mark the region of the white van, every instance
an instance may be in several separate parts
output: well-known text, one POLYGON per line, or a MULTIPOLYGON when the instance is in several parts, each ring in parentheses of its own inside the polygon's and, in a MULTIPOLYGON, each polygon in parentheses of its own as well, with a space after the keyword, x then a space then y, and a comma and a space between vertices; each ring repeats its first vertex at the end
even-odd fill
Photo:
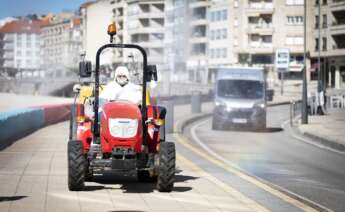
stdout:
POLYGON ((231 127, 252 127, 256 129, 266 129, 266 90, 265 75, 262 68, 246 67, 230 67, 228 68, 220 68, 217 70, 217 74, 214 92, 215 92, 215 99, 214 97, 215 108, 213 112, 212 129, 216 130, 231 127))

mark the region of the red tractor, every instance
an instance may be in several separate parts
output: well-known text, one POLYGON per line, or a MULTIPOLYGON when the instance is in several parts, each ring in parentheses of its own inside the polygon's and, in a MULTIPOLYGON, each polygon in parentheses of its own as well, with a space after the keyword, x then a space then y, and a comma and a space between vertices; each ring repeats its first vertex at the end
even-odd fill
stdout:
MULTIPOLYGON (((136 173, 139 181, 146 182, 151 182, 156 181, 157 189, 162 192, 170 192, 173 188, 175 172, 175 147, 174 143, 165 141, 164 119, 167 111, 163 107, 151 105, 149 101, 148 93, 146 84, 152 80, 157 81, 157 75, 156 66, 151 65, 147 65, 147 58, 145 50, 140 46, 132 44, 113 44, 113 37, 116 33, 116 29, 114 23, 108 27, 108 33, 110 36, 110 43, 99 48, 96 55, 96 64, 94 74, 95 81, 92 92, 94 96, 92 116, 88 116, 84 111, 86 106, 81 102, 75 101, 71 111, 70 132, 68 147, 68 184, 69 190, 74 191, 84 190, 85 181, 92 180, 94 173, 100 173, 109 170, 118 173, 128 174, 136 173), (100 87, 100 56, 103 50, 109 48, 125 48, 136 49, 141 53, 143 61, 142 88, 142 102, 140 106, 127 101, 111 101, 106 103, 100 107, 99 97, 100 87)), ((79 65, 80 77, 91 77, 91 62, 83 61, 79 65)), ((81 95, 80 90, 76 96, 81 95)))

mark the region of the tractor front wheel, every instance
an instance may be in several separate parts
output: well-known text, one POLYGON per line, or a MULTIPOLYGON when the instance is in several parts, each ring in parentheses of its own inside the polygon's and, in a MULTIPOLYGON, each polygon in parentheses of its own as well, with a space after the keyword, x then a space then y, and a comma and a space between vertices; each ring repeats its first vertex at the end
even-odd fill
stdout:
POLYGON ((83 154, 83 146, 81 141, 76 140, 72 140, 68 142, 68 186, 70 191, 78 191, 83 190, 84 186, 86 169, 87 162, 85 157, 83 154))
POLYGON ((161 144, 160 142, 159 163, 158 168, 157 189, 161 192, 168 192, 172 191, 174 183, 175 171, 175 161, 176 155, 175 148, 175 144, 171 142, 162 142, 161 144))

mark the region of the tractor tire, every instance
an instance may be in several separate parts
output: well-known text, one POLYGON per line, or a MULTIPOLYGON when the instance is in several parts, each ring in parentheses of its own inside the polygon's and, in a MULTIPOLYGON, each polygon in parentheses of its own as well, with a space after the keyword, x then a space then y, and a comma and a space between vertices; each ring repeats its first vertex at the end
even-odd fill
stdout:
POLYGON ((157 176, 155 176, 151 177, 149 171, 145 170, 138 170, 137 173, 137 177, 139 182, 156 182, 157 180, 157 176))
POLYGON ((70 118, 69 134, 69 138, 70 140, 74 140, 77 139, 77 124, 75 116, 76 118, 76 106, 74 103, 71 107, 70 118))
POLYGON ((87 162, 85 157, 83 153, 83 146, 81 141, 76 140, 72 140, 68 142, 68 187, 70 191, 79 191, 84 189, 86 168, 87 162))
POLYGON ((86 161, 85 174, 85 180, 86 182, 90 182, 94 181, 94 178, 93 171, 90 167, 90 163, 87 159, 86 161))
POLYGON ((176 155, 175 148, 175 144, 171 142, 162 142, 164 143, 160 143, 159 161, 158 168, 157 189, 161 192, 171 192, 173 188, 174 184, 175 176, 175 161, 176 155))

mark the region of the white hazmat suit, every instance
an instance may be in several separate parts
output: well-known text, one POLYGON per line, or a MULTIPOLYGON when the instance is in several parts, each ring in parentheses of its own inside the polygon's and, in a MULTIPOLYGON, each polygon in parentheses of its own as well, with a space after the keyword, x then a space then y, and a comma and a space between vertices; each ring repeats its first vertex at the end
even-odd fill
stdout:
POLYGON ((129 82, 129 72, 126 66, 120 66, 116 68, 115 73, 114 81, 108 83, 100 95, 100 99, 106 100, 107 101, 124 100, 129 101, 135 104, 141 104, 142 98, 142 87, 133 83, 129 82))

